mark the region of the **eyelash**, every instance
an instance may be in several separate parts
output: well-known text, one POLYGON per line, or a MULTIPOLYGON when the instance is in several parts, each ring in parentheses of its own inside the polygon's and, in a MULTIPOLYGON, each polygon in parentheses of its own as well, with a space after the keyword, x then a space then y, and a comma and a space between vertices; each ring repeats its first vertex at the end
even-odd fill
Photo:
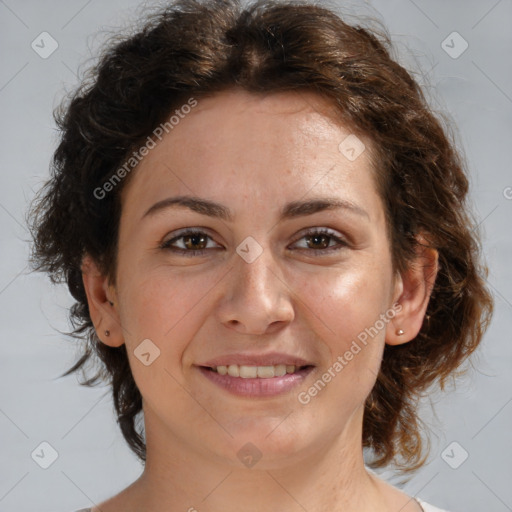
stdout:
MULTIPOLYGON (((181 233, 177 236, 164 242, 160 246, 161 249, 169 250, 176 253, 189 257, 200 256, 206 254, 204 253, 210 249, 194 250, 189 250, 177 248, 171 246, 172 243, 187 236, 202 235, 206 235, 207 238, 212 239, 209 235, 203 231, 190 229, 181 233)), ((337 242, 339 246, 319 250, 304 248, 299 250, 308 250, 313 251, 317 255, 321 255, 341 250, 349 244, 334 234, 331 230, 324 228, 320 228, 318 229, 314 229, 307 232, 300 238, 296 242, 306 237, 310 236, 325 235, 337 242)))

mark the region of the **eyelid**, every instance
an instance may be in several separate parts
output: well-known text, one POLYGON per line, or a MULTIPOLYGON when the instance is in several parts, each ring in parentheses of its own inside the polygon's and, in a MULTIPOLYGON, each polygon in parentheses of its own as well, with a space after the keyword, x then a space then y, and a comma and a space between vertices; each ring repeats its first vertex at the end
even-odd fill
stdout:
POLYGON ((299 240, 305 236, 309 236, 317 234, 325 234, 330 236, 333 238, 337 238, 344 241, 348 242, 345 236, 341 233, 331 228, 324 226, 315 226, 317 227, 306 228, 300 231, 295 241, 299 240))
MULTIPOLYGON (((316 249, 304 248, 294 249, 304 252, 312 253, 319 256, 328 253, 333 254, 350 245, 350 243, 344 235, 330 228, 317 226, 303 229, 291 244, 295 244, 307 236, 325 235, 336 242, 336 245, 328 247, 324 249, 316 249)), ((202 255, 206 252, 213 248, 193 250, 184 249, 171 246, 171 242, 178 240, 188 235, 205 235, 210 240, 219 245, 215 240, 208 228, 200 227, 189 227, 180 229, 172 233, 172 237, 163 240, 160 246, 161 249, 168 250, 175 253, 190 256, 202 255)))

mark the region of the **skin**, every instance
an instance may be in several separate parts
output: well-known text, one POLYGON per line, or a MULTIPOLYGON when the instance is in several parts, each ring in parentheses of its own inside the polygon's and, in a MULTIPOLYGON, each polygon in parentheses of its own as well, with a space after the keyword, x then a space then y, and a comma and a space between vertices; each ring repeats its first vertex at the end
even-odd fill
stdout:
POLYGON ((147 463, 139 479, 117 495, 93 508, 93 512, 136 511, 248 511, 277 510, 314 512, 324 510, 351 512, 380 511, 410 512, 422 510, 415 500, 366 471, 364 465, 361 440, 364 403, 375 382, 385 344, 409 343, 419 332, 437 271, 437 252, 430 249, 418 250, 417 263, 401 276, 393 273, 389 242, 385 229, 384 206, 374 183, 370 141, 359 135, 367 149, 351 162, 337 147, 352 131, 333 119, 329 105, 314 93, 257 95, 234 89, 202 100, 141 162, 123 190, 117 273, 115 287, 88 256, 83 261, 83 275, 91 316, 101 341, 111 346, 126 344, 133 376, 142 394, 147 444, 147 463), (316 366, 301 386, 277 397, 236 397, 207 380, 195 366, 217 356, 236 353, 263 354, 274 351, 300 356, 316 366), (298 393, 308 389, 358 337, 396 303, 402 308, 307 405, 299 402, 298 393), (147 210, 157 202, 178 195, 192 195, 218 202, 233 210, 234 222, 211 217, 183 208, 167 208, 142 218, 147 210), (278 214, 284 203, 327 196, 347 200, 365 209, 367 217, 345 209, 327 210, 279 222, 278 214), (187 250, 207 248, 204 255, 188 257, 160 247, 162 242, 172 240, 181 228, 200 228, 209 238, 186 249, 186 239, 175 240, 174 246, 187 250), (235 249, 250 235, 264 251, 251 264, 238 255, 235 249), (161 354, 147 367, 133 353, 144 339, 151 339, 161 354), (258 448, 262 458, 250 469, 243 464, 236 454, 248 441, 258 448), (336 238, 316 241, 305 236, 309 230, 326 227, 347 244, 339 246, 336 238), (340 250, 318 255, 318 250, 340 246, 340 250))

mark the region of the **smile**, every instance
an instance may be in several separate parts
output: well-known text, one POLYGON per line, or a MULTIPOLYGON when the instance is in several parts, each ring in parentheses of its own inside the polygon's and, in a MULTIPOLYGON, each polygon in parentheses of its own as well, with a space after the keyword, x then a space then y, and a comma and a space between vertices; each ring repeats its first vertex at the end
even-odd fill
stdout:
POLYGON ((251 366, 231 364, 212 367, 200 366, 198 368, 203 376, 215 385, 232 394, 245 397, 270 397, 284 394, 302 385, 306 377, 315 369, 313 365, 300 366, 279 364, 268 366, 251 366))
POLYGON ((282 364, 266 366, 252 366, 232 364, 228 366, 222 366, 212 367, 211 369, 221 375, 228 375, 232 377, 239 377, 244 379, 257 378, 264 379, 277 377, 281 377, 287 374, 292 374, 301 369, 305 368, 307 366, 300 366, 282 364))

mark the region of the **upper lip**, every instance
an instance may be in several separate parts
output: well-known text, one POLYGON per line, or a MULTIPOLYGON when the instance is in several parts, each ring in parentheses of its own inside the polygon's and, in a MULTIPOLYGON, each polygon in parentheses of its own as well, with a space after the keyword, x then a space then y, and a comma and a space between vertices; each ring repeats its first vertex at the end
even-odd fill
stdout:
POLYGON ((201 364, 199 366, 215 367, 222 366, 236 365, 259 366, 272 366, 282 364, 286 365, 303 366, 313 365, 310 362, 296 356, 280 353, 272 352, 274 353, 262 354, 233 354, 216 357, 201 364))

